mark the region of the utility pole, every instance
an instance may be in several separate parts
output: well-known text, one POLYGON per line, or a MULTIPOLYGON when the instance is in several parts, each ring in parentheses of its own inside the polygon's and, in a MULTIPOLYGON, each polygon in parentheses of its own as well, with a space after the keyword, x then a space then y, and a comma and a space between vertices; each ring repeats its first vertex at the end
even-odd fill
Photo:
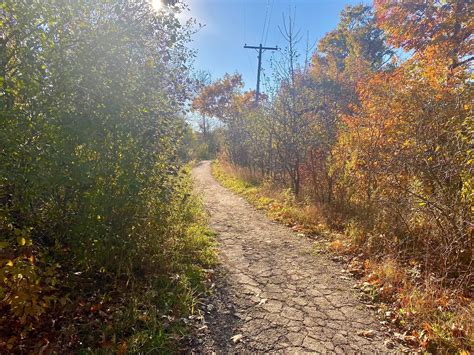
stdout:
POLYGON ((263 51, 267 50, 271 50, 274 51, 279 49, 278 46, 274 47, 263 47, 261 43, 259 46, 249 46, 245 43, 244 48, 249 49, 254 49, 258 50, 258 66, 257 77, 256 98, 256 104, 258 105, 260 93, 260 81, 261 65, 262 55, 263 51))

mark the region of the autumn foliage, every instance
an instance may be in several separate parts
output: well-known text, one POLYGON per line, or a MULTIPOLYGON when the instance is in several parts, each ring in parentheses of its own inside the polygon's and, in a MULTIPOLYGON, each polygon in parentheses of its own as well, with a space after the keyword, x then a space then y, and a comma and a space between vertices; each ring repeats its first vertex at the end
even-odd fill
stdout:
MULTIPOLYGON (((417 282, 423 281, 425 287, 453 288, 468 298, 472 297, 473 269, 474 155, 474 122, 472 112, 472 2, 463 0, 433 1, 404 1, 376 0, 373 8, 366 6, 347 7, 342 13, 339 25, 321 40, 308 65, 287 66, 287 76, 278 77, 275 92, 257 108, 237 104, 225 117, 229 139, 227 145, 229 162, 252 171, 256 179, 292 189, 299 203, 317 206, 327 225, 347 235, 353 248, 372 259, 380 261, 389 259, 417 271, 417 282), (237 117, 241 120, 237 131, 228 121, 237 117)), ((440 345, 452 350, 458 346, 469 348, 472 344, 466 335, 453 334, 437 337, 440 345), (456 339, 451 343, 442 339, 451 338, 456 339)), ((280 67, 292 62, 292 54, 290 49, 284 53, 280 67)))

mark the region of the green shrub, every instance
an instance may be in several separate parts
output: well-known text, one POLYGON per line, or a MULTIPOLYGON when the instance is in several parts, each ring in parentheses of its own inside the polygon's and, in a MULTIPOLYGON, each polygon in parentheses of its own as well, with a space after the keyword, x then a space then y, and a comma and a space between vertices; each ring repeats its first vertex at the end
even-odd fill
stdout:
POLYGON ((186 46, 192 29, 181 25, 175 15, 182 6, 178 1, 170 12, 155 12, 147 0, 37 1, 5 0, 0 6, 0 201, 0 338, 0 353, 15 348, 25 352, 62 352, 78 348, 146 349, 171 344, 173 327, 164 327, 163 316, 184 314, 191 310, 201 279, 200 268, 212 261, 212 250, 200 204, 192 194, 189 173, 184 167, 186 135, 189 130, 184 120, 184 107, 190 93, 188 69, 191 53, 186 46))

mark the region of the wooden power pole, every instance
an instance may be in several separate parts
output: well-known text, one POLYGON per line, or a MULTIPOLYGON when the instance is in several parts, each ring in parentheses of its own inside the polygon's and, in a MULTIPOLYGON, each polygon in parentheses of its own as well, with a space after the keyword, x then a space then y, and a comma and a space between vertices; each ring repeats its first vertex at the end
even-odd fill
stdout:
POLYGON ((257 105, 259 101, 260 91, 260 81, 261 65, 262 55, 263 51, 267 50, 271 50, 274 51, 280 49, 276 46, 277 47, 263 47, 261 43, 259 46, 249 46, 245 43, 244 48, 249 49, 254 49, 258 50, 258 67, 257 76, 256 97, 256 103, 257 105))

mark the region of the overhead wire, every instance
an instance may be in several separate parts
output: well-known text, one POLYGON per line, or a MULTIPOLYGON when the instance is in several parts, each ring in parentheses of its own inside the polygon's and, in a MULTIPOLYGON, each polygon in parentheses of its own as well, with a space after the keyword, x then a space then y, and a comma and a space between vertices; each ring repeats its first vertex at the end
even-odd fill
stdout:
POLYGON ((273 12, 273 8, 275 0, 272 0, 271 7, 270 6, 270 11, 269 15, 267 28, 265 36, 264 45, 266 45, 268 37, 268 32, 270 27, 272 12, 273 12))
MULTIPOLYGON (((242 0, 241 3, 242 7, 243 21, 243 42, 246 43, 246 9, 245 0, 242 0)), ((252 72, 252 73, 255 77, 256 73, 250 54, 246 51, 247 52, 246 55, 248 63, 248 66, 252 72)))
POLYGON ((245 44, 246 38, 246 19, 245 4, 245 0, 242 0, 241 3, 242 7, 243 21, 243 38, 245 44))
POLYGON ((268 13, 269 12, 270 0, 267 0, 267 4, 266 7, 264 23, 263 25, 261 38, 260 43, 263 43, 264 35, 265 35, 265 31, 267 23, 268 13))

